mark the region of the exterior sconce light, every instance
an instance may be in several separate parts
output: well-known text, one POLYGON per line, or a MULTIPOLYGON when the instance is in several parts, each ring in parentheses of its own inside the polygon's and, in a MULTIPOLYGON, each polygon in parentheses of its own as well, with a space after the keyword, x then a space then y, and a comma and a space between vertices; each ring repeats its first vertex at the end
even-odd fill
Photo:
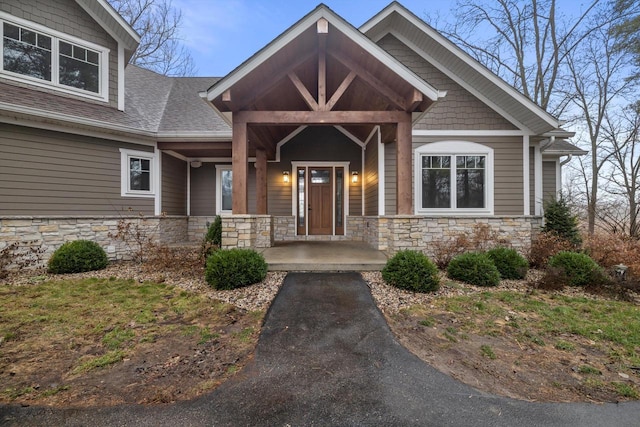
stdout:
POLYGON ((357 183, 358 181, 358 172, 356 171, 352 171, 352 183, 357 183))
POLYGON ((289 171, 284 171, 282 172, 283 176, 283 182, 285 183, 289 183, 289 171))

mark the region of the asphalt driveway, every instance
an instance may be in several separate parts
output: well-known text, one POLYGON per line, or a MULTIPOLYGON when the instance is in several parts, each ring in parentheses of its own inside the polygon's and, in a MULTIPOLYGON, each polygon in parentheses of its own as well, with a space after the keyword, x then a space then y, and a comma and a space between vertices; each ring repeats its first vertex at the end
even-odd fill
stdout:
POLYGON ((640 426, 640 403, 610 404, 545 404, 520 401, 493 396, 460 383, 428 366, 397 343, 372 298, 366 283, 355 273, 290 273, 266 317, 254 361, 239 374, 210 394, 192 401, 157 407, 127 406, 111 408, 54 410, 43 408, 0 407, 0 425, 137 426, 233 426, 255 425, 276 426, 340 425, 432 426, 640 426))

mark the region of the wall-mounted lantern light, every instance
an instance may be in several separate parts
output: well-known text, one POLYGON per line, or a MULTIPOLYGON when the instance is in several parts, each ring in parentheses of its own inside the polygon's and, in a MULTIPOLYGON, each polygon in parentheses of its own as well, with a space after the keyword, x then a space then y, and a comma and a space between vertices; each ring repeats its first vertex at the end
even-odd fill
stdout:
POLYGON ((358 172, 356 171, 352 171, 352 183, 357 183, 358 181, 358 172))
POLYGON ((289 171, 284 171, 282 172, 283 176, 283 182, 285 183, 289 183, 289 171))

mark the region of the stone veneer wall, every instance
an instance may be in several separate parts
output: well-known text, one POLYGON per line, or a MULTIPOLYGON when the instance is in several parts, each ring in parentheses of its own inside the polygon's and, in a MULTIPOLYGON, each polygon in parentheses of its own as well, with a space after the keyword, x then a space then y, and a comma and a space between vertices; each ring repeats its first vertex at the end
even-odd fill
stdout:
POLYGON ((486 224, 498 234, 499 238, 510 242, 513 248, 524 254, 529 250, 532 240, 540 228, 542 221, 541 217, 514 216, 484 217, 434 217, 412 216, 383 216, 379 217, 364 217, 365 226, 364 240, 373 247, 391 254, 404 249, 413 249, 422 251, 429 256, 433 256, 431 249, 431 242, 450 239, 461 233, 472 231, 477 224, 486 224))
POLYGON ((75 240, 82 239, 95 241, 103 247, 111 260, 119 260, 130 259, 131 250, 124 242, 109 236, 118 233, 118 224, 120 220, 129 221, 138 225, 157 243, 170 244, 177 244, 184 243, 188 232, 188 222, 186 217, 178 216, 149 217, 145 218, 138 216, 115 217, 111 216, 56 217, 23 216, 19 217, 0 217, 0 249, 14 242, 23 242, 22 246, 42 247, 43 251, 42 262, 46 263, 53 252, 65 242, 75 240))
POLYGON ((347 227, 346 231, 346 235, 339 236, 321 235, 306 236, 304 235, 296 235, 295 216, 274 216, 274 241, 342 241, 346 240, 353 241, 364 241, 364 221, 363 217, 347 216, 346 223, 347 227))
POLYGON ((205 236, 211 223, 215 221, 216 216, 189 216, 188 219, 188 229, 187 238, 189 242, 196 243, 201 243, 205 236))
POLYGON ((266 248, 273 246, 274 236, 273 216, 268 215, 232 215, 232 216, 222 216, 222 248, 266 248))

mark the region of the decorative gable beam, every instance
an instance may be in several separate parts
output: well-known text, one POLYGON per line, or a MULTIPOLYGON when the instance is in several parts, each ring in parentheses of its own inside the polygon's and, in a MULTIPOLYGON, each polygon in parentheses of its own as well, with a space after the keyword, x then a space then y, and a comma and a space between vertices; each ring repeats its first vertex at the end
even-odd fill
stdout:
POLYGON ((279 84, 282 79, 287 77, 288 74, 309 60, 312 56, 316 54, 313 50, 307 54, 300 57, 289 66, 283 69, 283 70, 272 76, 266 84, 256 85, 256 91, 250 91, 249 95, 241 99, 234 99, 234 110, 241 110, 248 107, 250 103, 251 103, 263 96, 279 84))
POLYGON ((330 55, 347 67, 349 69, 356 72, 358 76, 375 89, 389 102, 398 109, 405 110, 407 106, 405 100, 400 96, 397 93, 355 61, 338 51, 331 51, 330 55))
MULTIPOLYGON (((327 28, 327 32, 319 34, 318 47, 318 104, 320 110, 324 110, 326 105, 326 78, 327 74, 326 53, 326 44, 328 28, 328 23, 326 23, 327 28)), ((323 21, 323 19, 317 22, 320 28, 320 21, 323 21)))
POLYGON ((327 111, 331 111, 335 105, 340 99, 356 77, 358 75, 353 71, 351 71, 336 90, 329 101, 327 103, 325 109, 327 111))
POLYGON ((412 97, 409 103, 407 110, 408 112, 412 112, 416 110, 418 107, 423 101, 423 96, 421 92, 414 88, 413 91, 412 97))
POLYGON ((287 74, 289 78, 296 88, 304 100, 311 110, 317 111, 319 110, 319 106, 307 88, 302 82, 299 78, 293 71, 287 74))

